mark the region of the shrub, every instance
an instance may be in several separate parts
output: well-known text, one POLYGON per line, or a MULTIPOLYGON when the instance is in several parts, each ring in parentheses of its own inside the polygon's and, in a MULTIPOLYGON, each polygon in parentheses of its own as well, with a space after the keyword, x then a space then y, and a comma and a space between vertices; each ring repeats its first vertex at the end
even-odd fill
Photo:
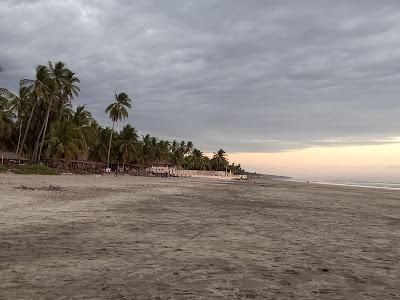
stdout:
POLYGON ((5 165, 0 165, 0 173, 3 173, 8 171, 8 167, 5 165))
POLYGON ((46 166, 44 165, 24 165, 20 166, 16 167, 18 168, 13 169, 13 172, 19 174, 29 174, 48 175, 57 175, 57 170, 46 166))

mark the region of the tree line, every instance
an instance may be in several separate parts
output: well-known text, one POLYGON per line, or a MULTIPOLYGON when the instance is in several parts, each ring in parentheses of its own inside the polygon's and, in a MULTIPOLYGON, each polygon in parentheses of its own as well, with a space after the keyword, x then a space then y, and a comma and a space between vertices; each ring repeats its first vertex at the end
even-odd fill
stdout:
POLYGON ((181 168, 199 170, 224 170, 228 168, 237 173, 244 173, 240 165, 229 164, 226 152, 222 149, 215 152, 212 158, 208 157, 190 141, 169 141, 146 134, 140 137, 136 129, 130 124, 125 125, 120 131, 115 130, 115 123, 127 118, 132 107, 132 101, 126 92, 116 93, 112 103, 105 108, 112 124, 112 127, 104 127, 97 122, 85 105, 73 106, 73 101, 80 93, 80 81, 76 74, 72 71, 62 62, 49 62, 48 65, 40 65, 36 67, 34 79, 20 79, 18 92, 13 92, 5 88, 0 88, 0 150, 13 151, 21 157, 27 157, 31 163, 36 164, 42 162, 45 158, 72 160, 87 160, 101 162, 108 164, 137 164, 144 168, 154 165, 171 165, 181 168))

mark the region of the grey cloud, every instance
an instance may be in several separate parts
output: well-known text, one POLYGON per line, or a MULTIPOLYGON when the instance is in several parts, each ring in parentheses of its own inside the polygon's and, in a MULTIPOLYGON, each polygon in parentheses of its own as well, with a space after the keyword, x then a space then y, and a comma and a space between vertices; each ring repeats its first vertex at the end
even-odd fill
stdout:
POLYGON ((400 3, 393 1, 354 0, 350 1, 307 0, 301 1, 228 1, 213 0, 197 1, 80 1, 76 0, 64 1, 39 0, 35 1, 0 1, 0 35, 2 39, 0 50, 0 64, 6 70, 0 74, 0 85, 15 90, 19 79, 33 76, 34 66, 52 60, 62 60, 81 77, 82 92, 76 103, 87 103, 98 119, 107 126, 108 120, 103 111, 115 91, 127 91, 134 100, 134 110, 128 120, 141 131, 168 138, 190 139, 206 151, 211 151, 220 146, 229 151, 278 151, 318 145, 385 143, 391 137, 398 136, 399 96, 400 42, 400 3))

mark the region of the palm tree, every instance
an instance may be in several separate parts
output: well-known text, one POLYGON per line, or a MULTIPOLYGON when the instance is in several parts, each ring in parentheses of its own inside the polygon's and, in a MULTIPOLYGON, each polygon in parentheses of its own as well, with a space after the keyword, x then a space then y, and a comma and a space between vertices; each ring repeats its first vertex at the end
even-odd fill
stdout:
POLYGON ((128 117, 128 113, 127 108, 131 108, 131 100, 125 92, 123 92, 119 94, 115 93, 115 102, 108 105, 105 111, 105 112, 109 114, 109 117, 112 121, 112 126, 110 138, 109 143, 107 161, 107 166, 109 167, 111 147, 112 138, 113 134, 114 126, 117 121, 124 119, 128 117))
POLYGON ((108 149, 107 144, 109 140, 111 133, 111 129, 109 128, 104 128, 99 125, 95 122, 91 125, 91 130, 93 130, 95 137, 95 142, 90 145, 89 148, 89 155, 91 159, 96 160, 103 162, 107 162, 108 153, 108 149))
POLYGON ((9 139, 12 133, 13 127, 14 126, 13 121, 14 117, 15 117, 11 109, 11 105, 9 101, 7 101, 7 99, 0 97, 0 139, 2 142, 1 144, 0 142, 0 146, 4 146, 3 143, 4 142, 8 139, 9 139))
POLYGON ((177 150, 178 146, 178 142, 175 140, 174 140, 171 145, 171 152, 173 153, 177 150))
POLYGON ((186 142, 185 141, 181 141, 179 144, 176 140, 174 140, 171 146, 170 160, 172 164, 178 167, 181 167, 185 165, 184 155, 187 148, 186 146, 186 142))
POLYGON ((136 130, 130 125, 125 126, 119 133, 114 131, 115 123, 128 117, 128 108, 131 108, 131 101, 126 93, 115 94, 115 101, 106 107, 106 111, 112 121, 112 128, 104 128, 97 123, 84 105, 80 105, 73 110, 72 99, 77 96, 80 90, 78 77, 61 62, 53 63, 49 61, 48 65, 40 65, 36 67, 36 72, 34 80, 26 79, 21 80, 18 93, 13 93, 6 89, 0 89, 0 147, 7 149, 15 149, 20 158, 23 154, 27 154, 32 162, 40 161, 41 157, 45 153, 53 158, 64 158, 68 160, 75 158, 102 161, 109 166, 110 162, 121 161, 124 168, 126 163, 135 161, 145 166, 163 163, 172 163, 179 167, 184 167, 193 169, 222 170, 227 167, 237 173, 244 172, 240 165, 229 165, 225 152, 221 148, 211 159, 206 156, 189 141, 171 142, 147 134, 139 142, 136 130))
POLYGON ((28 88, 24 86, 20 86, 19 91, 19 95, 17 95, 4 88, 0 88, 0 98, 6 98, 10 103, 11 109, 16 115, 18 122, 19 131, 18 136, 18 141, 16 151, 18 154, 20 145, 22 132, 23 122, 23 118, 25 114, 26 109, 29 104, 29 99, 31 94, 28 88))
POLYGON ((191 155, 187 157, 188 162, 187 166, 188 165, 190 169, 199 170, 203 167, 203 152, 196 148, 195 147, 192 151, 191 155))
POLYGON ((56 107, 54 111, 58 114, 57 121, 68 120, 72 120, 73 116, 77 112, 73 110, 72 104, 68 103, 64 103, 61 108, 56 107))
POLYGON ((185 154, 187 154, 191 153, 194 147, 194 146, 193 142, 189 141, 186 143, 185 152, 185 154))
MULTIPOLYGON (((20 82, 20 86, 26 87, 29 93, 32 93, 32 99, 33 101, 31 105, 31 109, 29 117, 21 143, 19 150, 19 156, 21 156, 24 148, 27 136, 35 110, 39 103, 44 100, 47 96, 47 82, 49 78, 48 70, 46 66, 40 65, 36 67, 36 80, 26 79, 22 79, 20 82)), ((41 138, 39 133, 39 135, 37 139, 41 138)))
POLYGON ((138 151, 138 135, 136 129, 134 128, 129 124, 125 126, 124 126, 120 133, 118 137, 118 142, 117 142, 121 156, 122 156, 123 170, 125 170, 125 163, 131 161, 137 157, 138 151))
POLYGON ((78 154, 83 146, 81 139, 77 135, 76 128, 72 122, 68 121, 61 121, 56 124, 50 131, 49 138, 47 141, 48 145, 49 146, 47 150, 50 157, 57 159, 63 158, 67 160, 75 159, 78 154))
POLYGON ((93 121, 94 121, 91 113, 87 110, 85 105, 78 105, 75 111, 71 111, 67 119, 71 121, 74 124, 77 136, 80 139, 83 146, 81 154, 80 152, 80 157, 84 157, 85 160, 88 157, 89 151, 89 145, 95 143, 96 141, 97 130, 91 126, 93 121))
POLYGON ((168 163, 168 159, 170 154, 170 144, 169 142, 164 140, 160 140, 156 145, 155 154, 155 156, 159 163, 168 163))
POLYGON ((73 72, 68 69, 63 62, 58 62, 53 65, 53 63, 49 61, 49 71, 50 79, 48 82, 50 93, 46 115, 44 123, 44 127, 39 151, 37 161, 40 161, 43 146, 48 126, 50 113, 54 99, 54 98, 58 97, 58 101, 62 104, 66 103, 72 99, 74 95, 77 96, 80 90, 77 84, 80 82, 73 72))
POLYGON ((90 126, 92 121, 93 120, 92 115, 86 108, 86 105, 78 105, 75 111, 76 112, 73 112, 71 120, 75 125, 79 127, 83 127, 90 126))
POLYGON ((154 140, 150 135, 151 134, 146 134, 146 135, 142 137, 139 160, 142 166, 149 166, 154 160, 155 155, 154 140))
MULTIPOLYGON (((57 98, 56 106, 55 111, 58 116, 57 120, 61 120, 63 116, 63 107, 71 105, 71 101, 74 97, 79 95, 80 89, 78 85, 80 82, 79 78, 70 70, 65 68, 64 70, 63 77, 62 87, 59 91, 57 98)), ((54 69, 53 73, 57 74, 57 66, 51 67, 49 68, 54 69)))
POLYGON ((221 171, 225 169, 225 167, 229 164, 227 159, 226 157, 226 153, 222 148, 215 153, 214 154, 213 159, 212 159, 214 164, 217 171, 221 171))

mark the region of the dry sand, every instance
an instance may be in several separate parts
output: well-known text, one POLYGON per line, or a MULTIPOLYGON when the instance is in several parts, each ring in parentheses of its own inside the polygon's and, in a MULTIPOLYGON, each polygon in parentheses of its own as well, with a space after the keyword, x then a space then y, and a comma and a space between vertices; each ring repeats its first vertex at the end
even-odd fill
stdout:
POLYGON ((60 176, 36 176, 0 175, 0 299, 244 299, 400 299, 400 191, 304 184, 272 181, 257 183, 191 179, 130 177, 60 176))

